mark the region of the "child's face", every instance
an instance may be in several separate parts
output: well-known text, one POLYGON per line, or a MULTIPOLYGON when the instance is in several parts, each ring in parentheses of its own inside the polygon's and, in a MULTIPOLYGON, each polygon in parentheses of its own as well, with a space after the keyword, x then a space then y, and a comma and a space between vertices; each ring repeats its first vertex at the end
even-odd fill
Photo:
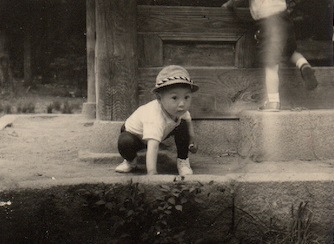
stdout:
POLYGON ((159 99, 162 106, 167 112, 171 117, 173 119, 175 119, 179 117, 189 110, 191 103, 192 97, 192 93, 190 88, 182 87, 174 87, 176 88, 171 88, 165 91, 160 94, 160 99, 159 99))

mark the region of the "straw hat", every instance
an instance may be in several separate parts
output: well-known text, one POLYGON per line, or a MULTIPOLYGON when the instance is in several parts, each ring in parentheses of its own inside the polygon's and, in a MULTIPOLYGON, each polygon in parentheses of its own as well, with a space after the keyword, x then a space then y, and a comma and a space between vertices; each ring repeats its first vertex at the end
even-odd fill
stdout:
POLYGON ((165 87, 176 84, 187 84, 189 85, 192 92, 195 92, 200 88, 196 85, 195 85, 193 81, 192 81, 188 72, 186 69, 180 66, 176 65, 170 65, 165 67, 161 70, 157 76, 156 81, 155 87, 152 90, 152 92, 157 92, 160 88, 165 87))

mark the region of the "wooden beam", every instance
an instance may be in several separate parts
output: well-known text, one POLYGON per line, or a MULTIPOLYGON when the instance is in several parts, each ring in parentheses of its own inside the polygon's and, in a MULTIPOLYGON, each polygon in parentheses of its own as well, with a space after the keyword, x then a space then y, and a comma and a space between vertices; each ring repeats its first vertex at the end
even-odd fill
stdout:
MULTIPOLYGON (((249 69, 214 67, 186 67, 194 81, 200 86, 200 90, 194 94, 193 103, 191 111, 194 118, 214 118, 237 117, 239 112, 243 110, 256 110, 263 101, 265 97, 264 72, 262 68, 249 69)), ((280 94, 282 109, 292 110, 305 109, 334 109, 334 68, 330 67, 315 68, 317 78, 319 82, 318 88, 312 92, 305 90, 299 70, 295 68, 285 68, 280 70, 280 94)), ((155 98, 150 92, 154 84, 155 78, 161 68, 153 68, 139 69, 139 99, 141 105, 155 98)))
POLYGON ((138 6, 138 33, 164 33, 160 36, 168 36, 167 39, 176 38, 180 36, 179 38, 184 39, 188 37, 195 38, 194 33, 199 38, 203 38, 207 37, 212 39, 219 40, 235 41, 247 30, 249 23, 242 22, 238 21, 232 11, 221 8, 206 7, 162 6, 148 6, 138 6))
POLYGON ((136 0, 96 0, 96 32, 97 36, 96 43, 96 71, 97 93, 97 120, 111 120, 116 121, 125 119, 136 109, 138 104, 137 87, 137 79, 136 75, 138 59, 137 54, 137 32, 136 28, 137 12, 137 4, 136 0))

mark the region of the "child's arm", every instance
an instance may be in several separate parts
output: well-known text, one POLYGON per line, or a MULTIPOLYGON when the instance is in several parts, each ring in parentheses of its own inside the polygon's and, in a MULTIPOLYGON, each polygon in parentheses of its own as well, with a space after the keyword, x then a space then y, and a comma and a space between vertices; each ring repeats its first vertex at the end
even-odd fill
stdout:
POLYGON ((189 151, 193 153, 196 153, 197 151, 197 144, 195 142, 195 136, 193 124, 191 120, 189 121, 187 120, 188 129, 189 135, 189 151))
POLYGON ((159 141, 152 139, 151 139, 147 141, 147 146, 146 161, 147 173, 148 175, 152 175, 157 174, 157 160, 159 148, 159 141))

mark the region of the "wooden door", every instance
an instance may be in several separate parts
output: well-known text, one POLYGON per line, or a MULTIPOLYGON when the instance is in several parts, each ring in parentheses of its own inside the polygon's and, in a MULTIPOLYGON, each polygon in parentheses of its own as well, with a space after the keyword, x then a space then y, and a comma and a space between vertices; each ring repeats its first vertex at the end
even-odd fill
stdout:
MULTIPOLYGON (((137 21, 139 68, 139 103, 144 104, 155 97, 149 92, 154 86, 155 78, 161 67, 171 64, 178 64, 187 68, 193 80, 200 86, 200 90, 194 94, 193 104, 191 108, 193 118, 214 118, 237 117, 239 112, 245 109, 256 109, 263 101, 265 92, 264 87, 264 76, 263 69, 257 67, 255 60, 256 52, 254 36, 254 22, 245 20, 251 19, 248 9, 241 10, 237 13, 218 7, 159 6, 139 5, 137 9, 137 21)), ((282 106, 288 109, 295 107, 324 108, 330 108, 334 106, 333 90, 328 90, 328 86, 332 86, 333 69, 329 69, 325 72, 318 72, 327 88, 320 88, 321 99, 315 95, 311 96, 303 91, 300 73, 292 67, 280 71, 282 96, 282 106)), ((304 51, 314 57, 333 55, 328 52, 327 46, 333 45, 329 42, 320 45, 325 50, 311 53, 312 48, 304 41, 304 51)))

